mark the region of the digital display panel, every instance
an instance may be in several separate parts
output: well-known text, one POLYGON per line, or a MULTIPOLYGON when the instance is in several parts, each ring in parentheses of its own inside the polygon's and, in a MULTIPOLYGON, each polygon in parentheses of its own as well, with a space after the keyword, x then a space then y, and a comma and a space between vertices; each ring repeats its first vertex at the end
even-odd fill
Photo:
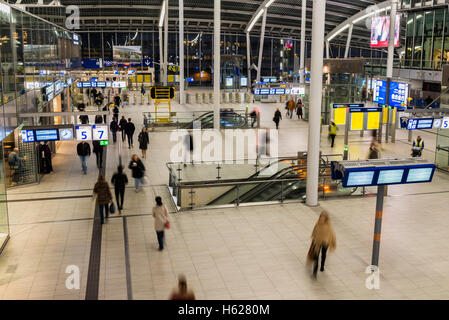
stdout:
POLYGON ((393 107, 401 108, 405 108, 405 107, 407 103, 409 88, 407 83, 394 82, 390 82, 390 94, 389 105, 393 107), (404 102, 405 106, 401 106, 404 102))
POLYGON ((385 98, 386 100, 386 81, 380 80, 376 80, 374 84, 373 93, 373 102, 379 103, 380 104, 384 104, 386 103, 385 98))
POLYGON ((297 88, 292 88, 290 89, 290 93, 294 95, 300 95, 305 94, 305 88, 303 87, 295 87, 297 88))
POLYGON ((113 58, 114 62, 125 63, 133 63, 131 62, 137 63, 141 63, 142 61, 142 53, 141 46, 113 46, 113 58))
POLYGON ((432 129, 433 123, 433 118, 429 118, 431 119, 418 119, 417 129, 432 129))
POLYGON ((407 182, 429 182, 432 176, 432 175, 434 168, 411 168, 413 169, 409 169, 408 174, 406 181, 407 182))
POLYGON ((276 88, 275 90, 275 94, 280 95, 284 95, 285 93, 285 88, 276 88))
POLYGON ((34 142, 34 130, 22 130, 21 133, 22 138, 22 142, 26 143, 33 142, 34 142))
POLYGON ((357 171, 349 172, 347 181, 345 187, 358 186, 362 186, 371 185, 373 182, 374 174, 374 170, 372 171, 357 171))
POLYGON ((406 171, 403 169, 394 169, 390 170, 380 170, 379 175, 377 182, 377 184, 390 184, 401 183, 404 171, 406 171))
POLYGON ((55 141, 59 140, 58 131, 58 129, 36 129, 35 132, 35 140, 36 142, 45 141, 55 141))
MULTIPOLYGON (((371 28, 370 47, 388 47, 389 38, 390 18, 389 16, 377 16, 372 18, 371 23, 371 28)), ((399 46, 400 15, 396 15, 395 23, 394 46, 397 47, 399 46)))
POLYGON ((241 77, 240 80, 240 86, 243 87, 247 87, 247 77, 241 77))
POLYGON ((233 78, 231 77, 227 77, 226 80, 226 87, 232 87, 233 85, 233 78))

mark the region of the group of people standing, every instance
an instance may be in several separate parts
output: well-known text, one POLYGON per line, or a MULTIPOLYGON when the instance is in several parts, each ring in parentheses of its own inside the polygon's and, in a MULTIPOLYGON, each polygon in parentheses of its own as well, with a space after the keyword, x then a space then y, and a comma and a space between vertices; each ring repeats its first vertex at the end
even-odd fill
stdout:
MULTIPOLYGON (((298 99, 296 105, 292 97, 286 103, 285 109, 287 110, 285 115, 291 119, 296 109, 296 114, 298 118, 299 119, 303 119, 303 104, 301 99, 298 99)), ((282 119, 282 115, 280 110, 281 109, 277 108, 274 114, 273 121, 274 123, 275 121, 276 129, 279 129, 279 124, 282 119)))

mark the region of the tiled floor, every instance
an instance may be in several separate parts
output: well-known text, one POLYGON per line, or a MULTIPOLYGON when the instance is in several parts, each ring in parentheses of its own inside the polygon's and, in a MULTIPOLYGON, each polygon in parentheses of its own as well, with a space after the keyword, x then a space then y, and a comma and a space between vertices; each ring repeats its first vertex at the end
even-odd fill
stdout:
MULTIPOLYGON (((380 261, 380 290, 367 290, 365 269, 370 264, 374 223, 375 197, 325 200, 320 203, 321 207, 311 208, 299 203, 290 203, 211 210, 198 210, 170 214, 172 228, 166 232, 166 250, 158 252, 151 211, 156 194, 167 196, 163 186, 168 180, 167 162, 173 142, 169 142, 170 132, 151 132, 150 149, 145 163, 152 186, 145 187, 142 193, 132 191, 133 182, 129 170, 130 188, 126 190, 124 216, 112 216, 103 227, 99 292, 99 299, 167 299, 179 273, 185 274, 198 299, 449 299, 449 232, 449 220, 445 209, 449 190, 449 176, 437 172, 433 184, 391 186, 384 207, 380 261), (318 280, 312 280, 310 266, 305 263, 311 232, 322 207, 330 211, 337 237, 337 250, 328 256, 326 271, 318 275, 318 280), (125 256, 125 233, 125 216, 129 256, 128 270, 125 256)), ((13 189, 8 192, 9 208, 11 239, 0 257, 0 297, 4 299, 84 299, 92 233, 93 201, 88 196, 96 179, 95 156, 89 158, 89 175, 82 175, 79 160, 75 154, 76 143, 64 142, 54 159, 55 173, 45 176, 40 184, 13 189), (80 289, 68 290, 66 268, 73 265, 80 268, 80 289), (34 199, 65 196, 79 197, 54 200, 34 199)), ((279 132, 279 156, 293 155, 307 148, 307 123, 299 120, 282 120, 279 132)), ((399 132, 396 144, 384 144, 383 156, 407 157, 410 149, 405 132, 399 132)), ((370 139, 368 133, 362 139, 357 132, 351 135, 351 159, 365 158, 370 139)), ((106 177, 110 179, 118 163, 118 145, 111 145, 108 151, 106 177)), ((141 113, 153 107, 133 106, 126 109, 126 116, 132 116, 138 130, 142 123, 141 113)), ((329 148, 324 127, 321 141, 323 152, 342 153, 342 137, 337 137, 335 149, 329 148)), ((261 104, 263 126, 273 127, 271 120, 275 105, 261 104)), ((174 110, 210 110, 211 104, 181 107, 175 103, 174 110)), ((123 163, 127 165, 132 153, 139 153, 136 142, 134 149, 122 148, 123 163)), ((435 143, 432 133, 425 133, 426 149, 431 150, 435 143)), ((425 150, 424 156, 433 161, 434 153, 425 150)), ((171 213, 176 210, 170 205, 171 213)))

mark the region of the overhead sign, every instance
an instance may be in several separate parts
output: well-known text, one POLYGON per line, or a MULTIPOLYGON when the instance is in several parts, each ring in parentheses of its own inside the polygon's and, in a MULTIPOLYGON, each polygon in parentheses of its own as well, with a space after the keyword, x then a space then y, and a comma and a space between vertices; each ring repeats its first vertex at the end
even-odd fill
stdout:
POLYGON ((35 140, 36 142, 47 141, 55 141, 59 140, 58 131, 58 129, 35 129, 35 140))
POLYGON ((413 119, 408 119, 407 124, 407 130, 426 129, 432 129, 434 119, 432 118, 417 118, 413 119))
MULTIPOLYGON (((405 108, 409 95, 409 87, 408 83, 405 83, 392 81, 390 82, 389 105, 393 107, 400 108, 405 108)), ((373 102, 375 102, 384 105, 386 104, 386 100, 387 82, 383 80, 375 80, 373 88, 373 102)))
POLYGON ((90 126, 77 126, 76 129, 76 139, 79 141, 88 141, 92 140, 92 127, 90 126))
POLYGON ((108 140, 108 126, 106 125, 93 125, 92 128, 92 140, 95 141, 108 140))
POLYGON ((257 88, 259 89, 254 89, 254 95, 285 95, 286 91, 286 89, 284 88, 257 88))
POLYGON ((294 88, 286 89, 286 94, 298 95, 302 95, 305 94, 305 88, 303 87, 292 87, 294 88))
POLYGON ((22 130, 21 133, 22 138, 22 142, 25 143, 34 142, 34 130, 22 130))
MULTIPOLYGON (((390 26, 390 16, 374 16, 371 21, 371 38, 370 47, 388 47, 390 26)), ((400 19, 400 15, 396 15, 395 22, 394 47, 399 47, 399 41, 400 19)))
POLYGON ((332 179, 341 179, 343 187, 353 187, 413 183, 431 182, 436 166, 425 159, 417 158, 409 159, 387 159, 365 160, 332 161, 331 166, 332 179))

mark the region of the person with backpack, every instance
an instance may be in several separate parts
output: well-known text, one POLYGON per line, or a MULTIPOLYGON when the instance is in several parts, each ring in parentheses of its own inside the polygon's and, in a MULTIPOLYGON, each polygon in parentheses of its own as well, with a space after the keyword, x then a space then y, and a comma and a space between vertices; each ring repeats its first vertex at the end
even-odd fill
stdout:
POLYGON ((117 118, 113 117, 113 118, 110 124, 110 129, 112 133, 113 137, 113 142, 116 143, 117 139, 117 131, 119 130, 119 126, 117 122, 117 118))
POLYGON ((149 143, 149 136, 147 131, 145 126, 139 134, 138 139, 139 144, 139 148, 142 152, 142 158, 145 159, 146 159, 146 153, 149 143))
POLYGON ((127 176, 123 172, 123 168, 120 164, 117 169, 117 172, 113 174, 111 181, 111 182, 114 186, 116 201, 119 212, 120 215, 122 209, 123 211, 124 196, 126 185, 128 184, 128 180, 127 176))
POLYGON ((167 227, 168 219, 168 211, 166 207, 162 202, 162 200, 160 196, 155 197, 156 206, 154 206, 152 210, 152 214, 154 218, 154 225, 157 236, 159 247, 158 251, 162 251, 164 247, 164 231, 167 227))
POLYGON ((101 220, 101 224, 103 224, 105 219, 104 212, 105 211, 106 218, 110 217, 109 216, 109 205, 112 201, 112 195, 108 184, 104 176, 100 175, 98 178, 97 182, 94 187, 93 191, 97 196, 97 202, 99 206, 100 216, 101 220))
POLYGON ((282 116, 280 111, 279 108, 277 108, 274 114, 273 121, 274 121, 276 125, 276 129, 279 129, 279 123, 281 119, 282 121, 282 116))
POLYGON ((134 154, 129 164, 128 168, 132 170, 132 177, 134 178, 135 184, 135 191, 139 193, 139 184, 143 186, 144 182, 145 167, 142 162, 139 158, 137 154, 134 154))
POLYGON ((126 123, 125 130, 126 135, 128 139, 128 141, 129 149, 133 148, 133 137, 135 130, 135 125, 132 123, 131 118, 128 118, 128 122, 126 123))

